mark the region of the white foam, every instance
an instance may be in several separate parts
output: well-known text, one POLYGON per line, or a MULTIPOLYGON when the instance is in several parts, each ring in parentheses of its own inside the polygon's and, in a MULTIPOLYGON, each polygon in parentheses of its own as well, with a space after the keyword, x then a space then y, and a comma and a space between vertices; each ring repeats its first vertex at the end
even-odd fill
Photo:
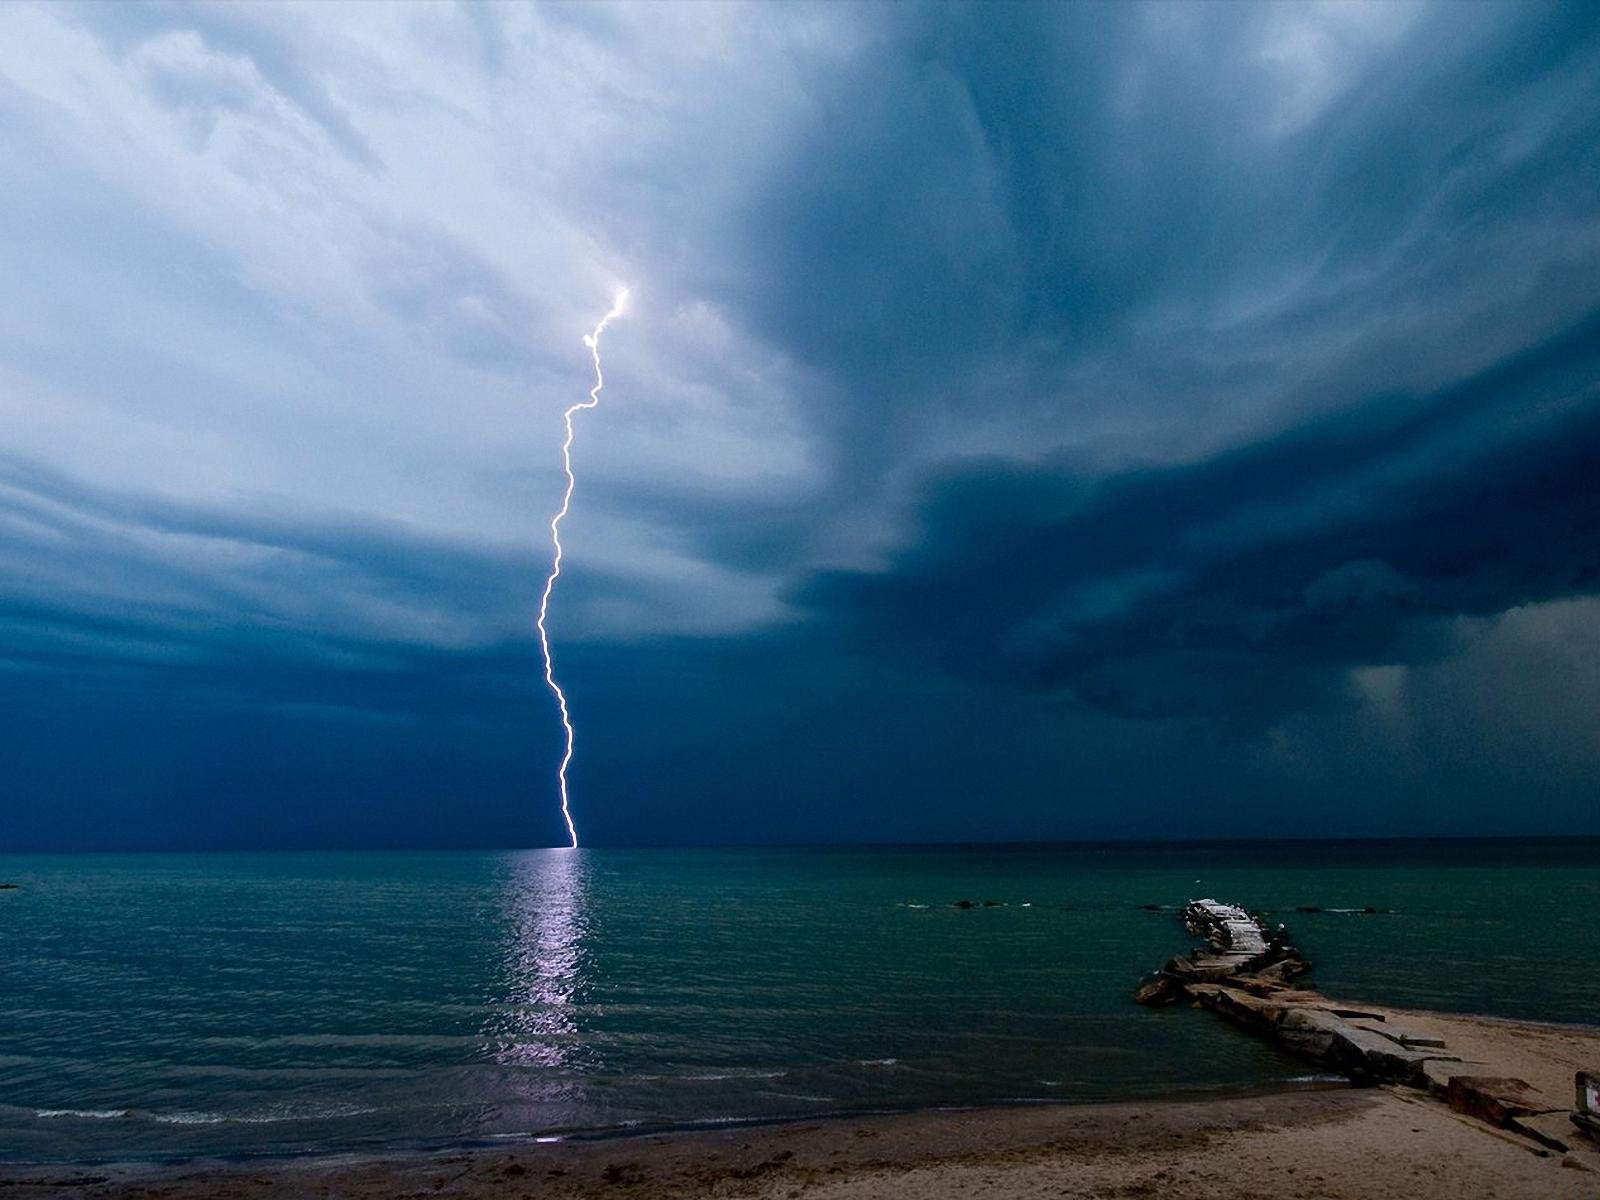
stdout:
POLYGON ((48 1109, 50 1110, 35 1110, 35 1117, 42 1119, 69 1118, 104 1120, 125 1118, 131 1115, 127 1109, 109 1110, 92 1110, 48 1109))
POLYGON ((639 1078, 677 1078, 689 1081, 722 1081, 738 1079, 771 1079, 784 1077, 789 1072, 782 1070, 777 1071, 713 1073, 687 1075, 675 1077, 670 1076, 662 1077, 648 1077, 642 1076, 639 1078))

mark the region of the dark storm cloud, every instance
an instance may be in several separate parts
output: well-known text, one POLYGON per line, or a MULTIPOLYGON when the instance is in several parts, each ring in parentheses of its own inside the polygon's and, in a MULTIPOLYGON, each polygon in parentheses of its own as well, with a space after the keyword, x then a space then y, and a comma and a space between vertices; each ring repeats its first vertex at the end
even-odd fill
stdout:
POLYGON ((971 409, 1054 407, 1058 431, 1075 419, 1104 425, 1104 398, 1076 395, 1064 380, 1083 361, 1116 360, 1112 378, 1096 377, 1121 410, 1118 418, 1191 406, 1238 414, 1365 401, 1418 369, 1449 378, 1484 365, 1462 334, 1509 353, 1534 328, 1548 334, 1593 301, 1595 246, 1569 236, 1592 222, 1600 169, 1596 28, 1577 7, 1436 6, 1380 51, 1340 44, 1296 68, 1346 73, 1336 97, 1320 109, 1273 118, 1297 72, 1273 67, 1263 51, 1269 25, 1295 11, 1261 6, 1014 5, 868 9, 866 48, 812 83, 808 113, 744 212, 739 251, 751 257, 738 304, 758 328, 823 368, 839 387, 814 414, 844 457, 845 490, 908 451, 933 416, 971 409))
POLYGON ((1600 527, 1600 23, 1577 4, 1286 5, 251 6, 170 3, 0 11, 0 145, 12 148, 0 301, 0 772, 28 810, 6 829, 35 845, 546 841, 560 834, 546 795, 555 740, 529 631, 556 478, 557 415, 587 380, 575 336, 625 277, 641 303, 607 348, 613 402, 586 418, 556 642, 580 721, 579 814, 596 839, 675 841, 1245 832, 1288 791, 1306 800, 1284 832, 1504 832, 1489 784, 1527 763, 1528 830, 1580 821, 1600 746, 1558 710, 1599 690, 1596 646, 1600 527))
MULTIPOLYGON (((492 611, 520 603, 511 576, 535 569, 533 554, 516 557, 429 538, 396 526, 330 517, 314 522, 112 491, 25 461, 0 458, 0 511, 16 523, 5 550, 20 559, 47 557, 54 572, 105 584, 109 590, 171 596, 169 608, 214 613, 244 601, 244 584, 259 583, 265 609, 310 587, 319 571, 342 576, 341 587, 423 599, 443 612, 458 606, 492 611), (163 551, 182 538, 201 552, 179 561, 163 551)), ((12 589, 26 582, 13 575, 12 589)))
MULTIPOLYGON (((527 641, 529 581, 540 578, 545 562, 534 550, 515 553, 424 536, 400 526, 331 517, 320 521, 132 496, 84 483, 29 463, 0 458, 0 524, 8 533, 0 552, 0 621, 7 667, 35 690, 57 675, 87 690, 139 691, 167 700, 187 689, 231 703, 324 705, 358 712, 433 715, 494 710, 540 695, 535 649, 527 641), (176 557, 175 543, 191 553, 176 557)), ((638 582, 591 573, 573 586, 574 598, 637 595, 638 582)))
POLYGON ((1001 469, 981 463, 932 486, 917 542, 881 572, 823 574, 804 587, 801 601, 862 644, 887 647, 963 674, 1069 689, 1086 704, 1129 716, 1205 715, 1268 724, 1293 710, 1345 697, 1352 666, 1423 662, 1449 653, 1449 631, 1431 623, 1592 592, 1600 585, 1600 509, 1591 500, 1600 469, 1600 318, 1591 318, 1545 344, 1419 403, 1396 397, 1195 463, 1084 479, 1066 466, 1001 469))

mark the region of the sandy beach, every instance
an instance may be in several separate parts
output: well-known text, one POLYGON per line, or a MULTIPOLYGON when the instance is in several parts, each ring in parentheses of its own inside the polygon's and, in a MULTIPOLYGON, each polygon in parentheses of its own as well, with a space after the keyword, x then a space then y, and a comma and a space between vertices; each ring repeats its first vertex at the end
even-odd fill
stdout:
MULTIPOLYGON (((406 1197, 509 1198, 621 1196, 933 1200, 938 1197, 1045 1197, 1302 1198, 1324 1200, 1388 1197, 1554 1200, 1600 1197, 1600 1146, 1585 1142, 1557 1113, 1544 1120, 1571 1145, 1565 1153, 1456 1113, 1425 1092, 1399 1087, 1360 1089, 1335 1085, 1273 1094, 1089 1106, 1037 1106, 896 1114, 440 1153, 149 1166, 11 1169, 0 1175, 0 1189, 28 1200, 202 1200, 270 1200, 306 1196, 375 1200, 406 1197)), ((1600 1031, 1389 1009, 1409 1027, 1445 1035, 1460 1054, 1514 1072, 1561 1106, 1570 1102, 1572 1072, 1600 1060, 1600 1031)))

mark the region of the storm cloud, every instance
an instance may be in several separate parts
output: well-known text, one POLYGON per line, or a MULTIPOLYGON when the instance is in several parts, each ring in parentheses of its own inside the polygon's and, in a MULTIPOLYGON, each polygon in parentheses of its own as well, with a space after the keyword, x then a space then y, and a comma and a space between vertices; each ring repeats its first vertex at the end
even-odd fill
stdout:
POLYGON ((1351 833, 1595 832, 1600 743, 1580 714, 1600 691, 1600 26, 1581 4, 227 5, 7 5, 0 27, 0 768, 8 845, 27 846, 530 844, 559 840, 551 769, 557 746, 530 623, 558 492, 560 411, 588 385, 580 336, 625 281, 638 303, 607 345, 607 403, 582 418, 568 564, 551 624, 580 725, 573 784, 580 824, 593 841, 880 840, 1351 833))

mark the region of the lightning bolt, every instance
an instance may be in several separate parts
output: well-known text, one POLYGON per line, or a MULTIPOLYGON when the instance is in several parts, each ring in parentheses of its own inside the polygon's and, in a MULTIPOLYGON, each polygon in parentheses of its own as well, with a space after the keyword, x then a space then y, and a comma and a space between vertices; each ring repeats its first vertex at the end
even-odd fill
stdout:
POLYGON ((611 308, 583 341, 591 353, 595 372, 595 381, 587 400, 570 405, 563 413, 565 435, 561 450, 566 483, 561 505, 549 524, 554 551, 551 569, 547 577, 540 603, 536 625, 543 655, 545 681, 556 699, 565 736, 565 746, 558 773, 561 811, 573 849, 578 848, 578 835, 571 815, 567 773, 574 751, 574 732, 567 697, 555 677, 550 642, 546 626, 549 607, 556 581, 561 575, 563 548, 560 536, 560 524, 568 514, 576 482, 570 457, 575 435, 573 417, 578 411, 597 407, 604 382, 600 354, 600 339, 607 326, 622 313, 629 294, 624 287, 617 295, 611 308))

